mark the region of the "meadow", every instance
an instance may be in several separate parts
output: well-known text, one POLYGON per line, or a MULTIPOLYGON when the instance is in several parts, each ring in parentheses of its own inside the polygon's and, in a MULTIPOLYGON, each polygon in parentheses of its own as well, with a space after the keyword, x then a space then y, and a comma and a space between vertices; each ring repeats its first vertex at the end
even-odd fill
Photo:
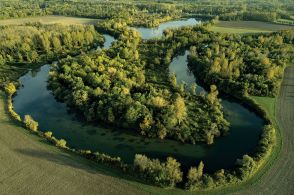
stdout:
POLYGON ((275 24, 266 22, 254 21, 220 21, 219 23, 214 26, 211 27, 211 30, 216 32, 227 33, 261 33, 259 32, 266 33, 281 30, 290 28, 294 28, 293 27, 286 25, 275 24))

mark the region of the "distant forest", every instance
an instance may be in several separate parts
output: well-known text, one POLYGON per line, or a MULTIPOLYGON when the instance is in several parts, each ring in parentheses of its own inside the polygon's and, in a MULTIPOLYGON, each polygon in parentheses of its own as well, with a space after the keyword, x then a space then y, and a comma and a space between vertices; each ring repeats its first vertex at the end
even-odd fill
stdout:
POLYGON ((254 1, 246 0, 212 0, 208 1, 202 0, 176 0, 172 1, 168 0, 153 1, 139 0, 128 1, 124 0, 112 0, 108 1, 94 0, 13 0, 15 1, 0 0, 1 6, 0 15, 0 19, 9 18, 13 18, 29 16, 52 15, 64 15, 106 19, 107 18, 120 18, 128 21, 135 25, 150 26, 156 26, 163 21, 175 18, 188 16, 209 17, 219 16, 221 20, 252 20, 283 23, 294 24, 294 1, 290 0, 275 1, 267 0, 258 0, 254 1))

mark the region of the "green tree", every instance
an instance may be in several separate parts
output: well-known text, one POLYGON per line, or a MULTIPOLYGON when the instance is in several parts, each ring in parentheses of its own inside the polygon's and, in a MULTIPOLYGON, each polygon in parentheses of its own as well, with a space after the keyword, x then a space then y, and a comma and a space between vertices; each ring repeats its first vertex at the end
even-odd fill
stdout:
POLYGON ((60 40, 58 37, 53 37, 52 39, 52 43, 54 51, 56 52, 60 52, 62 48, 60 40))

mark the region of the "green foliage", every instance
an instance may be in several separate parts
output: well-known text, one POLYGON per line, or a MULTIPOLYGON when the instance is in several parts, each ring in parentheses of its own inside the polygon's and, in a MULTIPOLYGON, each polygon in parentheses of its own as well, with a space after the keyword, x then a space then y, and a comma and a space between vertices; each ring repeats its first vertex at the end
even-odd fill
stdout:
POLYGON ((29 129, 35 132, 38 131, 38 122, 34 121, 34 119, 29 115, 25 115, 24 118, 23 123, 24 121, 25 126, 29 129))
POLYGON ((57 146, 61 148, 67 148, 66 144, 68 143, 63 139, 61 139, 56 142, 56 146, 57 146))
POLYGON ((162 163, 157 159, 153 159, 153 160, 149 159, 144 155, 137 154, 135 157, 134 162, 134 166, 135 168, 141 175, 143 177, 150 182, 163 187, 173 187, 178 183, 182 181, 182 173, 180 169, 180 163, 179 163, 174 159, 170 157, 168 157, 166 162, 162 163))
POLYGON ((5 86, 5 90, 7 94, 11 96, 12 95, 16 92, 16 88, 14 84, 13 83, 9 83, 5 86))
POLYGON ((249 177, 254 172, 256 167, 256 163, 253 158, 248 155, 244 155, 242 159, 238 159, 237 161, 237 165, 241 167, 238 169, 238 173, 242 180, 249 177))
POLYGON ((83 51, 87 51, 89 47, 96 47, 104 42, 104 37, 95 31, 94 27, 89 25, 85 26, 75 25, 68 26, 58 25, 44 25, 37 23, 31 24, 12 26, 0 26, 0 86, 10 82, 16 79, 25 72, 27 68, 31 68, 34 66, 27 67, 23 64, 30 63, 36 63, 42 61, 46 61, 71 54, 77 54, 83 51))
MULTIPOLYGON (((142 41, 140 35, 135 31, 127 27, 121 23, 116 23, 117 19, 105 22, 98 23, 98 29, 102 28, 119 36, 116 42, 107 50, 102 50, 74 58, 68 58, 61 61, 53 70, 50 74, 50 78, 49 83, 56 97, 64 101, 82 113, 88 121, 101 121, 110 125, 122 127, 129 130, 134 130, 145 136, 162 138, 170 137, 181 141, 194 143, 199 141, 206 142, 208 137, 211 144, 214 138, 219 136, 227 129, 228 124, 223 117, 220 104, 210 101, 204 97, 193 94, 185 90, 185 86, 179 89, 174 78, 174 84, 170 85, 167 76, 160 75, 161 72, 168 76, 167 64, 151 71, 156 71, 155 76, 164 79, 162 86, 151 80, 152 76, 149 75, 150 69, 149 64, 153 57, 159 54, 149 54, 148 51, 157 52, 158 45, 165 47, 171 46, 163 40, 158 43, 142 41)), ((172 47, 166 54, 172 56, 173 50, 177 48, 172 47)), ((163 55, 159 59, 164 59, 167 57, 163 55)), ((213 98, 217 99, 216 94, 213 98)))
POLYGON ((10 94, 11 90, 9 86, 9 92, 6 93, 8 93, 7 102, 7 107, 8 111, 13 119, 19 122, 21 122, 22 121, 20 115, 15 112, 13 108, 12 98, 12 94, 11 93, 10 94))
POLYGON ((53 133, 49 131, 47 132, 45 132, 44 135, 47 139, 52 139, 52 137, 53 133))
POLYGON ((203 175, 204 163, 201 161, 198 166, 199 167, 191 167, 189 170, 187 177, 188 180, 186 184, 187 189, 194 190, 199 186, 200 182, 199 182, 203 175))
POLYGON ((201 81, 209 85, 211 84, 215 84, 224 92, 240 95, 276 96, 280 85, 284 69, 288 63, 291 63, 291 55, 294 50, 293 43, 294 30, 289 30, 288 31, 284 31, 266 34, 246 35, 222 34, 209 32, 205 32, 205 34, 196 33, 195 36, 202 36, 207 38, 203 41, 199 40, 191 44, 194 45, 194 51, 189 58, 189 66, 201 81), (195 53, 195 46, 198 50, 195 53))
POLYGON ((289 20, 293 19, 292 14, 293 1, 288 0, 284 1, 270 1, 258 0, 253 2, 249 0, 227 1, 213 0, 204 2, 203 0, 196 0, 192 1, 188 0, 182 1, 175 3, 175 1, 157 1, 153 0, 136 2, 137 1, 131 1, 127 2, 122 0, 116 1, 101 1, 85 0, 66 1, 66 4, 62 1, 49 1, 38 0, 34 1, 1 1, 0 18, 13 18, 31 16, 56 15, 79 16, 93 18, 109 19, 110 18, 118 18, 126 21, 128 25, 144 26, 151 27, 157 26, 160 23, 174 18, 193 15, 198 17, 211 18, 218 16, 222 20, 251 20, 268 21, 273 22, 280 19, 289 20))

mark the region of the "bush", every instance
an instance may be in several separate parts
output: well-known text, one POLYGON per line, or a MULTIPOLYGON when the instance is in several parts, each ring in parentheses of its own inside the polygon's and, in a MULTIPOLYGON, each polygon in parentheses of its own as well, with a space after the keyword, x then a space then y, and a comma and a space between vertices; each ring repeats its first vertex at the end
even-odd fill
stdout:
POLYGON ((63 139, 61 139, 56 142, 56 146, 57 146, 61 148, 67 148, 66 144, 68 143, 63 139))
POLYGON ((44 135, 47 139, 52 139, 52 137, 53 133, 49 131, 47 132, 45 132, 44 135))
POLYGON ((12 83, 10 83, 5 86, 5 90, 8 95, 12 95, 16 92, 16 88, 14 84, 12 83))
POLYGON ((38 122, 34 121, 34 119, 29 115, 25 115, 24 117, 24 121, 23 121, 26 127, 31 130, 35 132, 39 131, 38 130, 38 122))

